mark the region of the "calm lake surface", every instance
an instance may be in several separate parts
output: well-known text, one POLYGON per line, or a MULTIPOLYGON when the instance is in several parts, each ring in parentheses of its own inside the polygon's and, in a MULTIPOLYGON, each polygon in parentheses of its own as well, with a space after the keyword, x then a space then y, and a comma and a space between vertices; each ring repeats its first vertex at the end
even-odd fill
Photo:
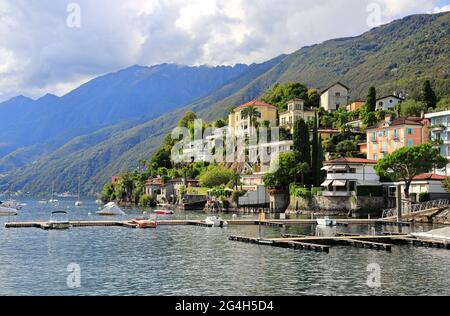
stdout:
MULTIPOLYGON (((235 295, 450 295, 450 251, 396 245, 391 253, 348 247, 333 247, 328 254, 244 244, 228 241, 228 235, 258 236, 258 227, 231 227, 224 229, 193 227, 160 227, 155 230, 146 230, 119 228, 74 228, 67 231, 45 231, 38 229, 4 229, 4 223, 10 221, 48 220, 53 210, 68 210, 71 220, 88 220, 105 219, 94 216, 99 206, 92 201, 84 201, 84 207, 74 208, 74 200, 62 200, 59 206, 41 205, 30 199, 17 217, 0 217, 0 295, 235 295), (74 289, 67 287, 68 266, 74 263, 81 267, 81 287, 74 289), (367 266, 374 263, 381 267, 381 287, 373 289, 366 285, 369 274, 367 266)), ((303 234, 316 234, 316 226, 301 226, 288 228, 262 228, 263 236, 277 237, 284 233, 303 234)), ((337 227, 338 232, 370 233, 374 227, 361 226, 337 227)), ((202 212, 180 212, 172 218, 204 219, 207 215, 202 212)), ((399 232, 398 228, 388 227, 375 227, 379 234, 386 231, 399 232)), ((143 213, 137 210, 128 210, 126 218, 132 218, 143 213)), ((431 226, 414 226, 415 231, 430 230, 431 226)), ((321 230, 321 234, 334 233, 321 230)))

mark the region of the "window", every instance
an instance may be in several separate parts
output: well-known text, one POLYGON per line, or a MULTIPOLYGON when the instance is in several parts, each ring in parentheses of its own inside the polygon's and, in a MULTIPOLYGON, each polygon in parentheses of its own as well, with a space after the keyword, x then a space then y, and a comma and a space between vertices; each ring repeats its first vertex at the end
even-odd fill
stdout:
POLYGON ((398 138, 398 129, 395 129, 393 132, 393 138, 398 138))
POLYGON ((383 150, 383 152, 387 152, 387 143, 385 142, 383 142, 382 152, 383 150))
POLYGON ((414 135, 414 129, 412 128, 406 128, 406 134, 409 135, 414 135))
POLYGON ((375 162, 377 159, 377 154, 373 154, 372 158, 375 162))
POLYGON ((336 94, 336 97, 340 97, 341 95, 340 91, 339 93, 338 91, 336 94))

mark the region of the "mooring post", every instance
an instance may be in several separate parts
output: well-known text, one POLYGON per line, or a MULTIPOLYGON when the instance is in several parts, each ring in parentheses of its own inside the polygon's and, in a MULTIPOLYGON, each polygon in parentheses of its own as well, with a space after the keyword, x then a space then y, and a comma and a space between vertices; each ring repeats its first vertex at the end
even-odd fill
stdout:
POLYGON ((401 222, 402 220, 402 187, 401 185, 397 185, 396 196, 396 200, 397 200, 396 204, 397 212, 397 218, 398 222, 401 222))

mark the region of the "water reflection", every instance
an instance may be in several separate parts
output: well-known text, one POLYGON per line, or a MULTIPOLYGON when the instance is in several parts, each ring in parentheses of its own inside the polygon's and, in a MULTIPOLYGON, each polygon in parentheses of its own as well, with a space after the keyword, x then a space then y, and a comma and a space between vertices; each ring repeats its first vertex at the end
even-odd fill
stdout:
MULTIPOLYGON (((4 229, 3 224, 9 218, 0 218, 0 295, 362 295, 450 294, 450 252, 436 249, 404 247, 393 247, 392 253, 348 247, 332 247, 329 254, 283 249, 227 241, 229 235, 259 236, 259 226, 231 226, 225 229, 218 229, 189 226, 173 227, 160 227, 155 230, 136 230, 117 227, 97 228, 78 228, 65 231, 45 231, 37 229, 4 229), (378 263, 382 270, 382 287, 378 289, 367 288, 367 264, 378 263), (79 264, 81 269, 81 289, 68 289, 66 282, 68 274, 67 266, 72 263, 79 264)), ((424 225, 400 228, 392 226, 340 226, 332 228, 304 225, 283 228, 261 227, 262 236, 277 237, 286 234, 330 236, 337 234, 378 234, 428 230, 432 227, 424 225)), ((74 201, 61 200, 59 208, 69 211, 71 220, 105 220, 95 215, 98 205, 86 200, 81 208, 73 208, 74 201)), ((15 220, 48 220, 55 207, 50 205, 40 205, 33 201, 26 201, 28 205, 15 220)), ((177 212, 171 219, 204 219, 207 215, 202 212, 177 212)), ((129 209, 125 218, 142 216, 143 210, 129 209)), ((250 214, 238 218, 256 218, 250 214)), ((226 214, 224 218, 229 220, 233 214, 226 214)))

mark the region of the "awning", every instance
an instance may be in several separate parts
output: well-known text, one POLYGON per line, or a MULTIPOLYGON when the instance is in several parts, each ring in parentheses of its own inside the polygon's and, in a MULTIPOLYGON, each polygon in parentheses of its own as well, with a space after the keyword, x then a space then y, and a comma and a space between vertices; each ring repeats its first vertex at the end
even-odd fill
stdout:
POLYGON ((336 165, 332 167, 332 170, 337 171, 342 171, 347 170, 348 166, 346 165, 336 165))
POLYGON ((341 180, 334 180, 333 182, 333 186, 338 187, 345 187, 347 185, 347 181, 341 180))
POLYGON ((332 180, 327 180, 320 186, 327 187, 334 181, 332 180))
POLYGON ((325 166, 320 170, 328 171, 332 169, 332 166, 325 166))

